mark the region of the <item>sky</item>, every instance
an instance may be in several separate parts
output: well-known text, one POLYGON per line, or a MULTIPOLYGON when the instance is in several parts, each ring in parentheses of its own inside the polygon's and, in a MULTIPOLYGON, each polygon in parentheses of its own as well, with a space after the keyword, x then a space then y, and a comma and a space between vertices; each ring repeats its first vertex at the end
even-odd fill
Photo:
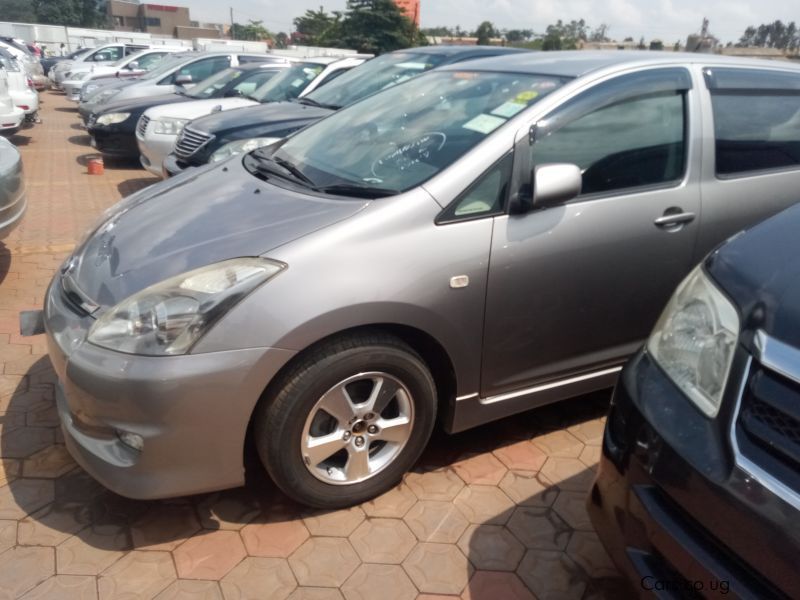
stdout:
MULTIPOLYGON (((609 25, 609 37, 620 40, 629 36, 637 40, 643 35, 647 41, 658 38, 665 42, 685 41, 686 35, 699 31, 704 17, 710 18, 710 32, 724 42, 737 41, 746 27, 780 19, 785 22, 800 21, 800 3, 794 0, 617 0, 421 0, 421 27, 460 25, 464 30, 473 30, 481 21, 489 20, 498 28, 532 29, 536 32, 543 32, 547 25, 561 19, 566 21, 583 18, 592 28, 602 23, 609 25)), ((346 0, 174 0, 174 4, 189 6, 193 20, 208 22, 230 22, 230 7, 233 7, 235 21, 262 20, 270 31, 292 31, 292 20, 309 9, 323 8, 327 11, 344 10, 346 0)))

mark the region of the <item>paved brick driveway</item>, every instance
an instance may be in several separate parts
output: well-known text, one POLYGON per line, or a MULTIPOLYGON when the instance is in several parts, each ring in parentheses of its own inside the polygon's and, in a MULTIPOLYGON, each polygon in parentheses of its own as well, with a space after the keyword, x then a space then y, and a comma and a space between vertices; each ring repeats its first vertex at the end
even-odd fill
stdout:
POLYGON ((18 311, 39 306, 52 274, 96 215, 121 197, 155 181, 133 165, 107 164, 104 177, 87 176, 84 160, 91 152, 73 107, 60 94, 42 94, 44 123, 14 138, 24 156, 30 204, 24 224, 0 245, 0 536, 0 598, 142 598, 377 599, 381 600, 446 597, 496 600, 532 598, 621 598, 626 592, 589 524, 583 505, 599 454, 606 394, 582 398, 506 420, 453 437, 437 434, 417 469, 397 489, 360 507, 329 513, 304 510, 281 495, 253 464, 249 485, 237 490, 158 502, 131 501, 105 490, 74 464, 64 448, 54 407, 54 376, 42 337, 22 338, 18 335, 18 311))

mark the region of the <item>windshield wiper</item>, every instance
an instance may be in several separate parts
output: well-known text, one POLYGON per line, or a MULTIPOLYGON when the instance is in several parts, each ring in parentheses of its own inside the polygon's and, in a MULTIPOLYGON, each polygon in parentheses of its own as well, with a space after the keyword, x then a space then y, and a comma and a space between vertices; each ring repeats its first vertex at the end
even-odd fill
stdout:
POLYGON ((340 195, 360 197, 373 199, 387 197, 397 195, 402 193, 398 190, 355 184, 331 184, 333 185, 323 186, 313 188, 317 191, 334 195, 340 195))
POLYGON ((261 173, 267 175, 273 175, 290 180, 312 189, 316 189, 314 182, 309 178, 293 164, 283 159, 267 156, 260 152, 260 150, 257 150, 250 155, 257 160, 257 170, 261 173))
POLYGON ((308 97, 301 98, 296 98, 291 101, 310 106, 333 110, 338 110, 342 107, 336 105, 323 103, 319 102, 308 97))

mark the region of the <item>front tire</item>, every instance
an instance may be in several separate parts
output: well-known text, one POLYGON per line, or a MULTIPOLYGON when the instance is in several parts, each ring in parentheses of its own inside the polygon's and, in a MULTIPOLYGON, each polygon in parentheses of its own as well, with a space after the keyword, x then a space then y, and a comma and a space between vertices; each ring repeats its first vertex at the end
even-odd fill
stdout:
POLYGON ((274 481, 287 495, 304 504, 329 510, 357 504, 389 490, 418 459, 429 439, 436 419, 436 388, 429 370, 420 356, 402 340, 390 335, 377 332, 346 335, 323 343, 309 352, 275 383, 256 411, 254 426, 256 445, 262 462, 274 481))

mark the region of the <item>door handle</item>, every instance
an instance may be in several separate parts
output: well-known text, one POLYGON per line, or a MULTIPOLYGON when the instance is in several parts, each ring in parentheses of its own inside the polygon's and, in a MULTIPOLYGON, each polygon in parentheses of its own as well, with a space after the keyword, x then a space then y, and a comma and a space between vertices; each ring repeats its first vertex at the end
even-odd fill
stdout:
POLYGON ((696 216, 695 213, 689 212, 675 212, 666 214, 663 216, 655 219, 654 224, 658 227, 672 227, 688 223, 694 220, 696 216))

